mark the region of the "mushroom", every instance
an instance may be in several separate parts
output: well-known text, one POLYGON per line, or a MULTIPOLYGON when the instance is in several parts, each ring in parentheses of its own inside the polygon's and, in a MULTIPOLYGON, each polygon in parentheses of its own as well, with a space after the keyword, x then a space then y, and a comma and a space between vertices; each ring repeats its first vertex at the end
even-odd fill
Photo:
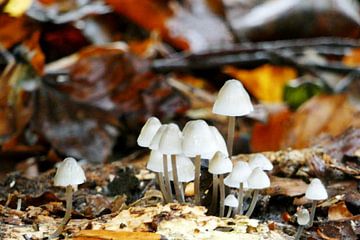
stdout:
POLYGON ((146 122, 142 128, 137 140, 138 145, 142 147, 149 147, 152 140, 158 130, 161 126, 161 122, 155 117, 150 117, 146 122))
MULTIPOLYGON (((171 198, 170 200, 166 189, 164 183, 163 172, 164 174, 163 161, 163 154, 160 152, 156 150, 151 150, 148 162, 146 168, 156 173, 159 186, 164 198, 165 202, 171 202, 171 198)), ((168 163, 167 162, 168 166, 172 166, 171 165, 170 159, 167 159, 168 163)))
POLYGON ((216 114, 228 116, 229 118, 228 127, 227 144, 230 157, 232 156, 234 136, 235 126, 235 120, 236 116, 243 116, 248 114, 253 111, 253 106, 251 102, 250 98, 247 92, 244 88, 240 81, 233 79, 225 82, 225 83, 219 92, 213 107, 212 112, 216 114))
POLYGON ((179 202, 183 202, 184 200, 182 196, 183 196, 180 189, 177 172, 178 172, 177 168, 176 159, 176 154, 181 154, 182 152, 182 134, 179 128, 176 124, 169 124, 165 129, 163 133, 160 138, 158 151, 165 155, 170 155, 171 159, 172 167, 172 172, 174 180, 174 186, 176 198, 179 202))
MULTIPOLYGON (((166 193, 167 197, 164 199, 168 199, 170 203, 172 200, 172 192, 170 183, 169 174, 168 174, 170 170, 169 169, 168 163, 167 156, 166 154, 163 154, 163 172, 164 176, 163 176, 165 184, 166 193)), ((161 137, 168 125, 169 124, 163 124, 158 130, 151 141, 149 148, 152 150, 157 150, 159 149, 159 145, 161 138, 161 137)))
POLYGON ((219 216, 222 217, 224 216, 224 208, 225 208, 224 204, 225 194, 225 190, 223 174, 225 174, 231 172, 232 170, 233 165, 230 159, 223 153, 219 151, 217 151, 211 160, 210 159, 208 170, 211 174, 216 175, 220 175, 219 179, 220 195, 220 203, 219 201, 220 207, 219 216))
POLYGON ((238 205, 238 200, 233 194, 229 194, 225 199, 224 201, 224 205, 229 207, 226 217, 230 217, 232 213, 232 210, 236 208, 238 205))
POLYGON ((235 184, 235 188, 239 189, 238 190, 238 206, 237 213, 241 215, 243 214, 243 209, 244 189, 244 183, 246 183, 252 171, 247 162, 241 161, 239 161, 235 163, 232 173, 227 177, 226 182, 228 184, 235 184))
POLYGON ((270 186, 270 180, 266 173, 258 167, 256 167, 252 172, 247 181, 248 181, 249 188, 254 189, 253 197, 249 208, 247 212, 246 211, 246 216, 250 217, 256 205, 257 200, 258 198, 259 190, 262 189, 266 188, 270 186))
MULTIPOLYGON (((159 131, 162 126, 160 121, 155 117, 150 117, 146 122, 142 128, 137 140, 138 145, 142 147, 146 147, 152 149, 158 149, 158 146, 161 134, 165 127, 162 128, 161 132, 159 132, 159 131), (157 136, 156 141, 153 141, 156 135, 157 133, 157 136)), ((169 199, 169 193, 166 186, 164 184, 164 177, 163 172, 164 174, 163 168, 161 168, 161 171, 153 171, 156 173, 158 184, 166 202, 172 201, 170 197, 169 199)), ((161 164, 162 166, 162 163, 158 163, 154 160, 158 154, 157 152, 151 152, 150 156, 149 161, 152 160, 153 163, 161 164)), ((154 168, 151 166, 150 164, 151 168, 154 168)))
POLYGON ((265 171, 269 171, 273 169, 273 166, 270 160, 262 154, 260 153, 256 154, 251 156, 249 161, 249 165, 251 169, 255 169, 256 167, 260 167, 261 169, 265 171))
POLYGON ((183 130, 183 139, 182 146, 183 154, 188 157, 195 157, 195 180, 194 184, 195 196, 195 204, 200 204, 200 179, 201 161, 201 157, 205 158, 209 158, 210 155, 215 153, 217 149, 216 142, 212 133, 207 123, 203 120, 195 120, 187 122, 183 130))
MULTIPOLYGON (((219 151, 221 152, 227 156, 229 155, 228 152, 227 148, 226 143, 223 137, 217 128, 213 126, 209 126, 211 131, 212 132, 216 142, 218 151, 219 151)), ((218 178, 217 174, 213 174, 213 184, 212 189, 213 187, 212 194, 212 203, 210 207, 210 211, 214 211, 215 206, 216 207, 218 196, 218 178)))
MULTIPOLYGON (((195 167, 193 163, 188 157, 181 155, 177 155, 177 159, 176 161, 178 168, 177 170, 178 180, 180 183, 180 188, 181 198, 184 199, 184 192, 183 187, 181 183, 187 183, 193 181, 195 176, 195 167)), ((174 180, 174 177, 171 171, 169 176, 172 181, 174 180)))
POLYGON ((326 189, 322 183, 318 178, 314 178, 310 183, 306 191, 305 196, 308 199, 312 200, 312 204, 310 212, 311 216, 310 215, 310 220, 308 226, 309 227, 313 226, 313 222, 315 214, 316 209, 317 201, 322 200, 324 200, 328 198, 328 195, 326 189))
POLYGON ((299 209, 298 209, 296 214, 297 218, 297 222, 299 226, 295 236, 294 239, 295 240, 299 240, 302 234, 304 227, 304 226, 308 224, 310 220, 310 215, 308 210, 306 209, 301 208, 299 209))
POLYGON ((59 165, 56 173, 54 179, 54 186, 66 187, 65 197, 66 199, 66 210, 65 215, 60 225, 54 233, 49 238, 55 238, 60 235, 63 230, 64 226, 67 224, 71 217, 72 207, 73 187, 76 192, 78 185, 84 183, 86 179, 83 169, 81 167, 74 158, 68 157, 63 160, 59 165))

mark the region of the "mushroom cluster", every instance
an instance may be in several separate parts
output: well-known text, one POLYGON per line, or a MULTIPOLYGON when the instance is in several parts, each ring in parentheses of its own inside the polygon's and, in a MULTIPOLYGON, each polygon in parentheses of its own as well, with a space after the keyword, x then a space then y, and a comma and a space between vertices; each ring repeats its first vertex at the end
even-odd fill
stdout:
MULTIPOLYGON (((233 148, 236 116, 245 116, 254 110, 249 96, 239 80, 228 80, 220 90, 213 107, 213 113, 227 116, 229 117, 227 143, 216 127, 210 126, 203 120, 193 120, 186 123, 182 131, 175 123, 163 124, 155 117, 150 117, 143 127, 138 138, 138 144, 143 147, 151 148, 151 152, 147 168, 156 173, 158 184, 166 202, 174 202, 174 193, 177 202, 185 202, 183 182, 194 181, 194 203, 199 205, 201 201, 200 184, 201 160, 209 160, 208 170, 213 176, 211 209, 219 209, 219 216, 224 216, 225 206, 230 206, 232 213, 243 214, 244 189, 254 191, 253 198, 246 215, 250 216, 256 204, 259 190, 270 186, 270 180, 264 171, 272 169, 272 164, 263 154, 256 154, 249 162, 236 162, 234 167, 231 159, 233 148), (238 190, 237 206, 229 205, 229 198, 225 203, 225 185, 238 190)), ((234 204, 234 198, 230 198, 234 204)))

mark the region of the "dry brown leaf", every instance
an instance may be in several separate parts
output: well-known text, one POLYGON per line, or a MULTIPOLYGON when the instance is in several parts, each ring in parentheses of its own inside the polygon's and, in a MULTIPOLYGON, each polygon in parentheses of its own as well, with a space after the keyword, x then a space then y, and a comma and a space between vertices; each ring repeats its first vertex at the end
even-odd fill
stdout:
POLYGON ((360 127, 360 112, 350 104, 346 95, 320 95, 314 97, 302 105, 291 117, 282 145, 286 147, 303 148, 311 146, 313 141, 322 134, 328 134, 334 136, 341 134, 347 129, 351 127, 360 127))
POLYGON ((274 176, 270 177, 271 182, 271 186, 267 189, 265 190, 266 194, 273 196, 279 195, 283 195, 287 196, 292 197, 298 196, 304 194, 308 186, 305 182, 300 179, 282 178, 274 176))
POLYGON ((344 201, 341 201, 336 204, 329 207, 328 214, 328 219, 331 220, 336 220, 345 219, 353 216, 349 210, 348 210, 346 205, 344 201))
POLYGON ((286 83, 291 80, 297 78, 297 72, 293 68, 287 67, 282 67, 266 64, 253 70, 248 70, 238 69, 232 66, 228 66, 224 68, 224 72, 235 78, 240 80, 249 91, 253 95, 260 101, 269 102, 276 102, 274 103, 282 102, 283 98, 283 90, 286 83))

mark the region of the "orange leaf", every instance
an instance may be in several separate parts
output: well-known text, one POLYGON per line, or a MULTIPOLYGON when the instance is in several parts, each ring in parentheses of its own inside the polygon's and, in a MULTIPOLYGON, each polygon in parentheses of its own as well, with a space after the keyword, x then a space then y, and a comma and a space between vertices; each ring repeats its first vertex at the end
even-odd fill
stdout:
POLYGON ((342 201, 329 207, 328 214, 328 218, 330 221, 335 220, 345 219, 353 216, 349 210, 347 208, 344 201, 342 201))
POLYGON ((146 29, 150 31, 158 31, 162 37, 173 44, 177 47, 181 49, 185 50, 189 49, 189 45, 185 39, 177 37, 170 36, 169 32, 166 26, 167 21, 173 14, 172 10, 168 6, 166 1, 140 0, 138 0, 135 5, 133 0, 106 0, 107 4, 111 5, 115 10, 117 12, 127 17, 139 25, 146 29))
POLYGON ((359 48, 351 50, 348 54, 347 54, 344 56, 343 61, 344 64, 350 66, 356 67, 360 67, 360 48, 359 48))
POLYGON ((266 102, 282 102, 283 96, 283 90, 286 83, 291 80, 297 78, 297 72, 293 68, 287 67, 282 67, 266 64, 264 65, 252 70, 246 70, 238 69, 232 66, 227 66, 224 68, 224 72, 229 75, 241 81, 251 94, 255 96, 258 100, 266 102))
POLYGON ((274 113, 270 113, 268 121, 266 124, 258 123, 254 124, 253 133, 251 139, 251 145, 252 151, 256 152, 271 151, 279 150, 281 148, 281 144, 287 125, 286 123, 288 122, 291 116, 291 112, 286 108, 284 108, 274 113))
POLYGON ((130 240, 159 240, 161 239, 161 235, 155 233, 147 232, 124 232, 118 231, 118 232, 106 230, 83 230, 76 234, 75 240, 88 239, 109 240, 107 239, 116 240, 125 240, 123 239, 130 240))

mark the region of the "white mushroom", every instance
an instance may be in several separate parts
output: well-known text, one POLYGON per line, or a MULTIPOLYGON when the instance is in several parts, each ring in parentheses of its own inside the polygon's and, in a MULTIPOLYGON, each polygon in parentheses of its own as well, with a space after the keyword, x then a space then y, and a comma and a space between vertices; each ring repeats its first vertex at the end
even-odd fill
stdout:
POLYGON ((154 136, 158 130, 161 126, 161 122, 155 117, 150 117, 146 122, 142 128, 137 140, 138 145, 142 147, 149 147, 150 144, 154 136))
POLYGON ((314 178, 310 183, 306 191, 305 196, 307 198, 311 200, 312 200, 312 204, 310 213, 311 213, 310 219, 309 226, 312 226, 315 215, 317 201, 322 200, 324 200, 328 198, 328 195, 325 187, 322 183, 318 178, 314 178))
POLYGON ((229 194, 225 199, 224 201, 224 205, 229 207, 228 212, 226 216, 226 217, 230 217, 232 213, 232 210, 236 208, 238 205, 238 200, 233 194, 229 194))
POLYGON ((273 168, 273 166, 270 160, 262 154, 259 153, 252 156, 251 157, 249 161, 249 165, 251 169, 255 169, 256 167, 260 167, 260 168, 265 171, 274 169, 273 168))

